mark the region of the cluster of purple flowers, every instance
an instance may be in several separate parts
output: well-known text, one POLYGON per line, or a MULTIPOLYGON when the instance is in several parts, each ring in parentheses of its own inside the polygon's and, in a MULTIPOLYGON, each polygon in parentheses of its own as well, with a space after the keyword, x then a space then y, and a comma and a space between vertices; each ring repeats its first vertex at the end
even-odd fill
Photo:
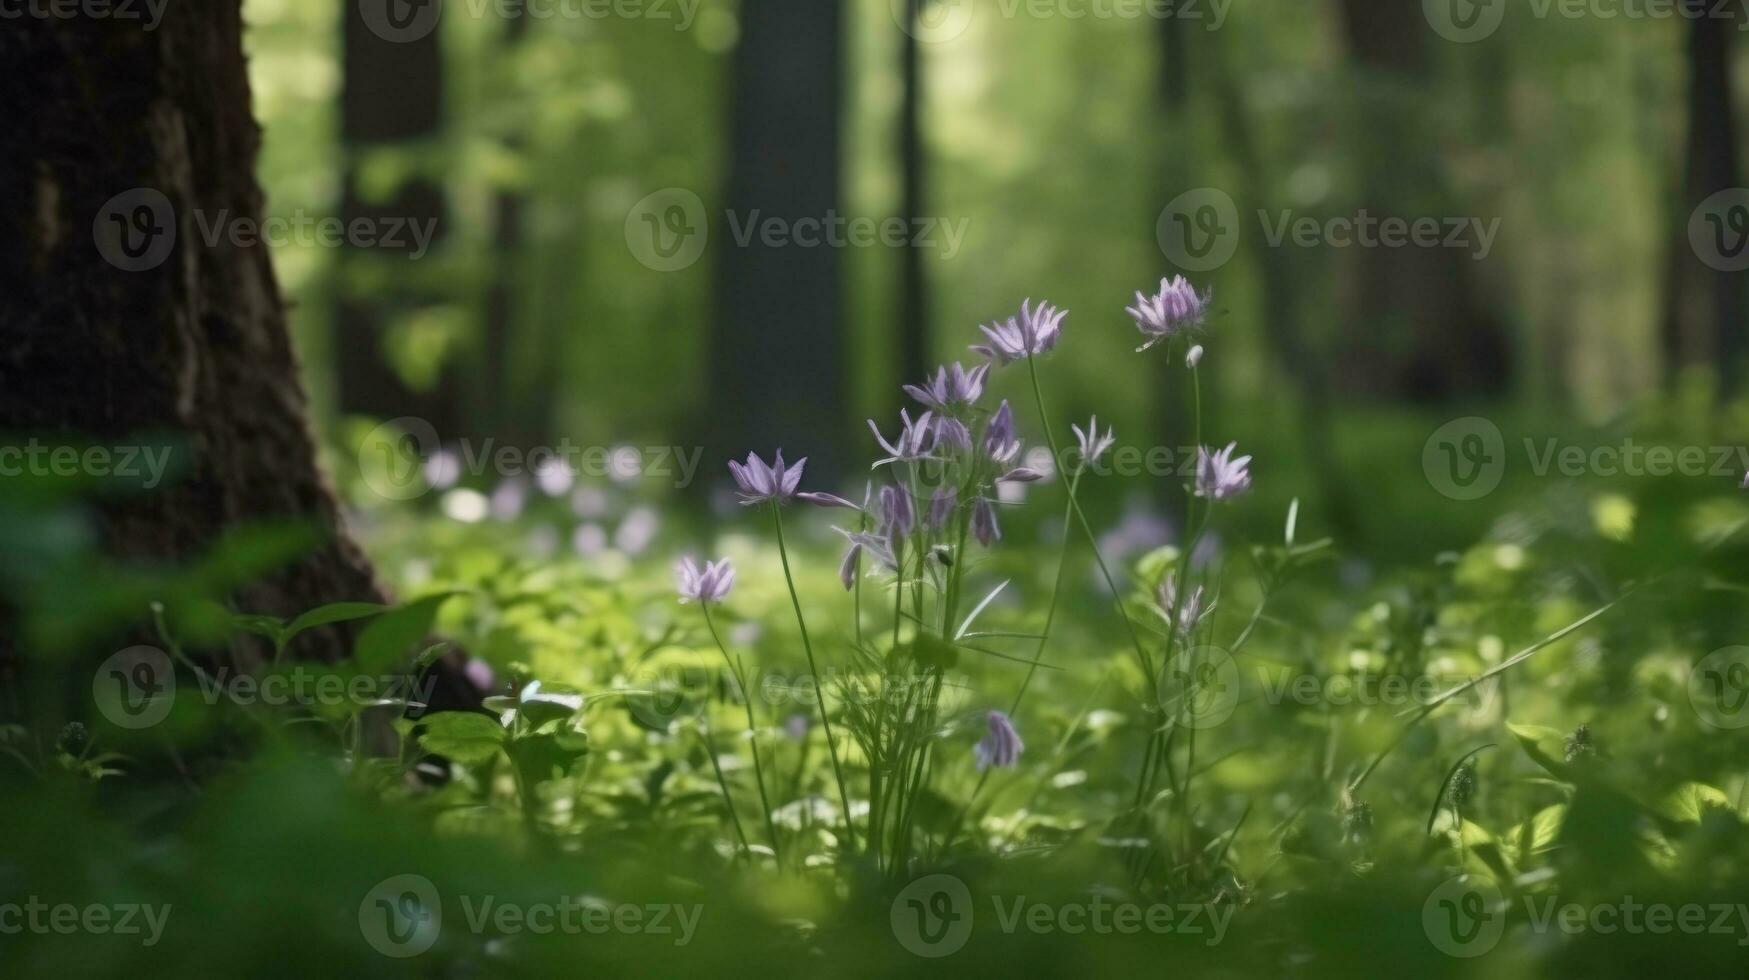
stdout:
MULTIPOLYGON (((893 481, 867 491, 861 504, 827 493, 799 491, 806 459, 786 466, 780 450, 770 465, 755 454, 728 464, 743 505, 784 505, 793 499, 856 511, 862 520, 856 529, 835 528, 849 543, 838 570, 844 588, 854 588, 866 557, 883 569, 903 575, 909 566, 921 577, 930 559, 950 568, 967 535, 987 549, 1002 537, 998 486, 1041 481, 1046 474, 1022 464, 1023 448, 1012 408, 1005 399, 991 409, 983 401, 993 370, 1050 353, 1060 341, 1067 312, 1047 302, 1028 300, 1014 316, 980 327, 985 341, 970 348, 985 360, 969 369, 959 362, 940 367, 931 379, 902 388, 920 406, 918 415, 902 409, 897 432, 889 439, 873 419, 867 423, 883 454, 872 469, 887 468, 893 481)), ((1127 312, 1145 339, 1139 351, 1199 332, 1208 313, 1209 298, 1181 277, 1161 280, 1159 291, 1151 296, 1139 292, 1127 312)), ((1235 456, 1235 444, 1216 451, 1201 447, 1192 491, 1200 498, 1221 502, 1247 492, 1251 485, 1250 456, 1235 456)), ((689 558, 678 569, 682 601, 721 602, 733 584, 734 573, 726 559, 699 567, 689 558)), ((988 713, 988 733, 975 749, 978 769, 1015 766, 1024 747, 1009 717, 1001 712, 988 713)), ((1176 628, 1187 633, 1213 609, 1198 586, 1180 604, 1175 584, 1168 580, 1159 590, 1159 607, 1176 628)), ((1096 464, 1116 443, 1115 434, 1093 417, 1085 427, 1073 426, 1082 468, 1096 464)), ((1186 354, 1187 367, 1197 369, 1204 349, 1192 344, 1186 354)))

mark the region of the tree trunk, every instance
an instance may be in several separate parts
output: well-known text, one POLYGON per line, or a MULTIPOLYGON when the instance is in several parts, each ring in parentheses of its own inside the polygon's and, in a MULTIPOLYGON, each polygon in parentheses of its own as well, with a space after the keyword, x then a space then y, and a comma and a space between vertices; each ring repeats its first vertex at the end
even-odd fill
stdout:
MULTIPOLYGON (((1744 248, 1742 241, 1711 242, 1712 228, 1704 229, 1701 244, 1691 242, 1690 227, 1700 206, 1715 193, 1739 186, 1730 48, 1738 27, 1736 6, 1705 3, 1688 19, 1690 80, 1687 103, 1688 125, 1679 207, 1673 221, 1662 336, 1667 370, 1672 373, 1696 365, 1717 364, 1724 390, 1734 390, 1744 351, 1745 300, 1741 272, 1717 266, 1730 266, 1734 251, 1744 248), (1703 260, 1703 250, 1716 264, 1703 260)), ((1749 201, 1734 200, 1714 209, 1719 219, 1728 218, 1727 210, 1741 210, 1749 201)), ((1740 222, 1726 222, 1718 232, 1730 237, 1740 222)))
POLYGON ((736 241, 730 221, 715 222, 710 230, 719 279, 719 311, 711 355, 711 466, 732 455, 784 448, 787 462, 808 455, 822 481, 844 464, 847 434, 840 247, 819 243, 806 248, 787 235, 810 238, 814 229, 797 221, 824 222, 840 214, 842 14, 839 0, 745 0, 741 9, 741 34, 731 70, 732 124, 725 201, 735 222, 754 225, 745 244, 736 241), (768 239, 762 233, 767 224, 783 229, 787 237, 768 239))
MULTIPOLYGON (((0 60, 9 66, 0 89, 10 120, 0 128, 0 186, 9 202, 0 220, 0 429, 64 443, 122 446, 163 435, 176 440, 180 476, 148 494, 104 498, 94 504, 103 547, 118 559, 151 565, 183 562, 202 554, 227 530, 265 522, 296 521, 313 525, 324 538, 316 550, 290 566, 240 589, 233 598, 241 610, 285 617, 337 600, 385 600, 367 561, 346 535, 335 497, 320 470, 282 303, 266 244, 203 239, 203 224, 261 220, 264 201, 253 176, 261 136, 251 113, 238 0, 193 0, 170 7, 156 31, 114 20, 24 19, 0 32, 0 60)), ((348 653, 342 630, 316 630, 299 641, 297 655, 335 661, 348 653)))
MULTIPOLYGON (((438 4, 405 6, 414 16, 403 26, 385 18, 403 7, 397 0, 378 0, 372 3, 343 3, 343 89, 341 100, 341 139, 345 162, 340 219, 348 226, 363 219, 384 228, 397 227, 387 222, 432 223, 434 247, 445 231, 446 208, 443 187, 429 175, 413 175, 382 201, 367 196, 361 184, 360 164, 373 152, 437 139, 443 114, 443 69, 437 24, 438 4)), ((431 385, 412 386, 389 360, 386 344, 390 310, 409 311, 434 301, 417 277, 408 276, 410 236, 402 235, 406 247, 343 248, 334 323, 338 405, 341 412, 378 418, 414 416, 424 419, 445 439, 474 434, 463 430, 466 419, 464 393, 448 357, 431 385), (361 289, 359 280, 373 280, 361 289)))
MULTIPOLYGON (((923 96, 920 43, 915 35, 924 0, 906 0, 906 14, 913 29, 898 32, 901 46, 901 99, 899 122, 901 216, 911 223, 922 217, 926 201, 925 163, 921 129, 921 107, 923 96)), ((899 298, 896 328, 899 375, 902 383, 919 383, 930 369, 927 285, 921 248, 907 247, 899 250, 899 298)))
MULTIPOLYGON (((1470 250, 1443 246, 1365 247, 1351 249, 1354 264, 1341 381, 1357 392, 1384 397, 1432 404, 1508 390, 1511 372, 1510 346, 1502 318, 1481 297, 1470 250)), ((1467 215, 1443 179, 1436 118, 1430 111, 1437 102, 1429 48, 1430 29, 1419 3, 1341 0, 1355 76, 1355 109, 1350 144, 1358 155, 1359 206, 1376 219, 1460 218, 1467 215)))
MULTIPOLYGON (((1308 306, 1288 253, 1281 248, 1258 248, 1263 324, 1267 346, 1277 358, 1277 369, 1289 380, 1299 401, 1299 439, 1333 531, 1347 539, 1361 530, 1355 502, 1340 466, 1337 427, 1334 420, 1330 377, 1326 357, 1307 342, 1303 326, 1308 306)), ((1266 209, 1275 182, 1253 129, 1227 45, 1213 46, 1212 87, 1236 167, 1238 197, 1266 209)))

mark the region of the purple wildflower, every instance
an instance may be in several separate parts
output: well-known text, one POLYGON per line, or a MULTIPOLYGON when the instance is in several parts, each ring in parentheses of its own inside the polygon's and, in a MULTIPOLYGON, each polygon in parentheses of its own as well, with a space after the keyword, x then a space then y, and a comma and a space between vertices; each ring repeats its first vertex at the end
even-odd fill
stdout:
POLYGON ((1013 412, 1007 400, 1004 400, 999 407, 986 428, 982 445, 984 454, 994 462, 1003 465, 1008 465, 1019 455, 1022 445, 1016 434, 1013 412))
POLYGON ((908 535, 915 526, 915 513, 909 493, 889 485, 883 487, 880 493, 880 504, 883 527, 893 534, 908 535))
POLYGON ((988 497, 980 496, 974 499, 971 518, 971 529, 976 539, 987 548, 1002 537, 994 503, 988 497))
POLYGON ((932 496, 926 520, 927 526, 934 530, 941 530, 947 526, 957 505, 958 491, 952 487, 938 487, 932 496))
POLYGON ((981 364, 968 371, 960 363, 956 362, 950 366, 940 366, 936 375, 922 386, 906 384, 902 389, 926 407, 938 413, 951 413, 975 403, 982 395, 989 364, 981 364))
POLYGON ((1237 496, 1249 490, 1252 482, 1248 468, 1252 456, 1233 458, 1237 443, 1229 443, 1227 447, 1211 454, 1206 447, 1199 448, 1195 490, 1195 495, 1215 500, 1223 500, 1237 496))
POLYGON ((1077 439, 1083 466, 1093 466, 1115 443, 1115 433, 1109 426, 1103 434, 1098 431, 1097 416, 1092 416, 1085 432, 1077 425, 1072 424, 1071 428, 1077 439))
POLYGON ((693 558, 686 557, 677 567, 678 590, 681 602, 697 601, 702 604, 721 602, 730 592, 734 583, 735 571, 729 559, 725 558, 715 562, 707 562, 701 570, 693 558))
POLYGON ((1159 292, 1153 296, 1147 296, 1138 291, 1135 305, 1125 309, 1147 340, 1139 350, 1144 350, 1160 342, 1168 340, 1199 325, 1206 314, 1209 297, 1198 294, 1193 286, 1181 275, 1172 279, 1162 279, 1159 292))
POLYGON ((970 451, 973 440, 970 430, 962 420, 946 415, 937 415, 934 420, 935 438, 935 445, 939 448, 943 447, 963 451, 970 451))
POLYGON ((972 346, 972 350, 1001 365, 1006 365, 1021 359, 1050 352, 1060 339, 1062 321, 1068 313, 1042 301, 1034 307, 1029 299, 1023 302, 1019 314, 998 323, 979 327, 988 340, 988 344, 972 346))
POLYGON ((749 453, 745 465, 732 460, 728 464, 736 484, 743 506, 750 506, 770 501, 781 505, 788 502, 795 495, 807 458, 798 461, 786 470, 781 450, 777 450, 772 466, 767 466, 757 455, 749 453))
POLYGON ((888 442, 872 418, 868 424, 878 443, 888 453, 888 457, 875 463, 875 467, 896 462, 913 462, 930 457, 935 445, 934 431, 930 424, 932 414, 926 411, 915 422, 903 408, 901 412, 902 424, 901 431, 894 442, 888 442))
POLYGON ((1200 585, 1191 590, 1183 599, 1181 608, 1175 574, 1168 574, 1157 589, 1156 596, 1157 610, 1169 626, 1174 626, 1181 636, 1188 638, 1197 628, 1205 617, 1214 611, 1216 602, 1207 602, 1204 588, 1200 585))
POLYGON ((860 568, 862 554, 866 553, 890 570, 897 570, 897 561, 892 541, 887 535, 865 532, 854 532, 835 527, 834 529, 851 543, 840 565, 840 581, 847 591, 853 587, 860 568))
POLYGON ((984 738, 977 743, 974 749, 977 770, 982 772, 992 767, 1012 768, 1018 765, 1019 759, 1024 749, 1024 745, 1009 716, 999 711, 991 710, 987 716, 988 731, 984 738))

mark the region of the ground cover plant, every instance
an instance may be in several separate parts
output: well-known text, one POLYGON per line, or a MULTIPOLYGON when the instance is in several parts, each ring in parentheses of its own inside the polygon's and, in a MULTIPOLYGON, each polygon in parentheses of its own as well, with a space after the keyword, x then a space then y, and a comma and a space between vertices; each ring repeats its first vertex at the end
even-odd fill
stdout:
POLYGON ((1749 191, 1742 175, 1743 3, 1285 0, 0 0, 0 656, 0 977, 148 977, 1572 977, 1739 975, 1749 960, 1749 387, 1749 191))
MULTIPOLYGON (((1222 354, 1223 328, 1207 294, 1177 276, 1121 311, 1074 316, 1042 300, 982 327, 981 344, 913 387, 896 429, 869 421, 876 457, 858 494, 820 489, 780 450, 725 462, 734 503, 671 538, 714 543, 613 565, 585 560, 600 525, 579 522, 569 558, 542 545, 578 508, 627 532, 662 519, 658 504, 548 470, 540 486, 479 492, 451 479, 441 455, 421 460, 415 479, 446 487, 437 508, 378 503, 384 549, 402 558, 403 602, 331 604, 286 621, 219 606, 214 595, 307 545, 295 534, 267 531, 232 542, 194 571, 130 578, 55 536, 41 514, 74 519, 49 497, 8 533, 46 556, 40 582, 73 575, 94 584, 31 626, 56 644, 148 603, 157 637, 99 665, 64 728, 9 724, 4 744, 18 805, 6 808, 14 889, 127 895, 130 928, 74 952, 48 938, 16 945, 21 968, 114 969, 145 947, 164 965, 253 968, 264 962, 252 935, 283 935, 282 966, 527 973, 575 963, 680 974, 756 958, 762 971, 884 972, 966 961, 996 970, 1076 963, 1098 971, 1183 968, 1338 975, 1365 968, 1460 973, 1473 956, 1511 972, 1587 970, 1680 957, 1702 969, 1739 962, 1745 773, 1728 737, 1743 715, 1743 652, 1707 624, 1735 622, 1744 503, 1736 486, 1571 487, 1520 503, 1470 548, 1374 581, 1359 577, 1336 542, 1310 532, 1298 499, 1258 520, 1233 519, 1271 479, 1271 456, 1243 453, 1201 409, 1201 364, 1222 354), (1079 346, 1139 342, 1134 356, 1168 359, 1193 398, 1199 450, 1184 475, 1179 542, 1140 550, 1102 533, 1087 504, 1120 441, 1097 417, 1071 423, 1051 414, 1047 379, 1079 346), (352 662, 319 667, 280 658, 302 632, 358 622, 352 662), (463 652, 464 673, 492 692, 478 708, 440 709, 435 667, 463 652), (245 636, 265 638, 270 657, 238 674, 199 653, 245 636), (465 520, 476 497, 499 516, 465 520)), ((368 496, 374 458, 365 451, 353 479, 368 496)), ((25 903, 18 921, 69 914, 25 903)))

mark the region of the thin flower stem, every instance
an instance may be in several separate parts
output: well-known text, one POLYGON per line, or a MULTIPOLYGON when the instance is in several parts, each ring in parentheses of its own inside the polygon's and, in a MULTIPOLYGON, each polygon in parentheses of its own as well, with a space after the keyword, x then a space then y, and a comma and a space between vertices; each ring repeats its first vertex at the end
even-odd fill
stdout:
POLYGON ((733 674, 740 689, 746 714, 749 743, 754 763, 756 779, 764 819, 778 866, 782 866, 781 842, 774 822, 772 806, 767 793, 757 735, 757 728, 752 705, 752 693, 746 682, 744 667, 738 658, 731 657, 715 625, 707 603, 701 603, 700 607, 712 637, 733 674))
MULTIPOLYGON (((1154 668, 1124 603, 1123 596, 1100 552, 1097 539, 1079 503, 1075 486, 1065 481, 1069 505, 1089 542, 1096 563, 1106 584, 1113 594, 1113 600, 1127 629, 1136 653, 1148 677, 1154 677, 1154 668)), ((1041 423, 1054 460, 1062 458, 1045 405, 1034 356, 1029 355, 1026 359, 1030 379, 1041 423)))
POLYGON ((852 854, 856 849, 856 838, 846 789, 826 704, 825 690, 821 681, 788 557, 780 506, 774 502, 772 509, 779 545, 781 562, 810 670, 818 695, 818 709, 826 739, 844 816, 846 837, 852 854))
MULTIPOLYGON (((749 843, 724 774, 721 769, 717 751, 708 720, 701 716, 702 736, 712 768, 720 787, 744 856, 750 856, 751 852, 749 843)), ((520 776, 517 783, 520 787, 520 776)))
MULTIPOLYGON (((1062 529, 1062 537, 1050 601, 1036 652, 1008 713, 1012 717, 1016 715, 1034 677, 1038 663, 1042 660, 1059 603, 1065 574, 1072 514, 1072 507, 1065 502, 1062 529)), ((1081 477, 1081 472, 1077 472, 1071 480, 1070 491, 1073 495, 1081 477)))

